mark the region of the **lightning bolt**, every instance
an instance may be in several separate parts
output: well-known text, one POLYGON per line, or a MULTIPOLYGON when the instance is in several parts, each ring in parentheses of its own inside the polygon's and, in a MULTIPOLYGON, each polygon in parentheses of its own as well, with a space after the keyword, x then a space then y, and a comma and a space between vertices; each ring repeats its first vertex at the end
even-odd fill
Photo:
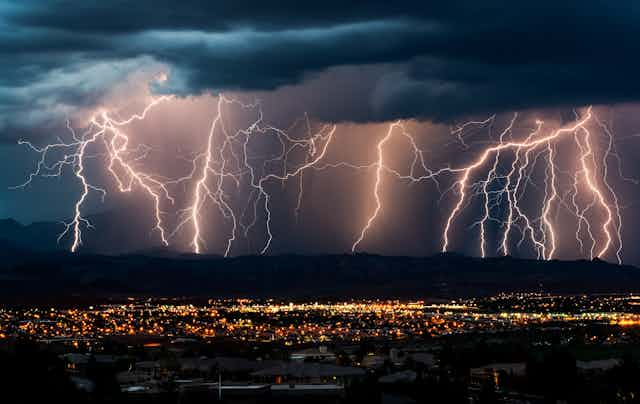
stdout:
MULTIPOLYGON (((376 142, 376 159, 363 165, 344 161, 329 161, 328 152, 336 138, 337 124, 321 124, 313 131, 309 118, 305 113, 306 134, 300 138, 288 134, 301 120, 283 130, 266 122, 260 102, 246 103, 219 93, 207 137, 201 149, 186 158, 191 168, 186 175, 173 179, 152 174, 140 168, 152 149, 145 145, 132 146, 133 140, 126 132, 127 126, 136 121, 145 120, 154 106, 173 98, 169 96, 153 99, 142 111, 122 120, 115 119, 108 111, 102 110, 94 115, 85 131, 78 135, 67 121, 71 139, 67 141, 60 140, 39 148, 26 140, 18 142, 39 155, 36 167, 17 188, 27 187, 37 177, 59 177, 69 168, 82 189, 74 204, 72 218, 59 236, 59 241, 67 235, 72 238, 71 251, 76 252, 83 243, 83 230, 94 227, 83 214, 88 196, 94 191, 104 199, 108 193, 105 188, 92 183, 87 172, 87 162, 92 159, 104 158, 106 170, 119 192, 128 193, 138 190, 151 201, 150 213, 155 221, 153 229, 165 247, 179 234, 186 233, 192 252, 199 254, 207 250, 205 214, 211 203, 231 228, 225 240, 224 255, 229 256, 241 239, 251 244, 254 226, 264 222, 263 242, 258 250, 262 255, 269 251, 274 239, 272 210, 277 183, 283 190, 291 180, 297 179, 294 215, 297 222, 302 209, 304 190, 304 173, 310 170, 321 171, 332 169, 372 170, 373 176, 371 198, 374 208, 368 215, 351 246, 352 253, 358 251, 382 214, 384 206, 383 187, 389 177, 410 184, 433 180, 441 199, 451 191, 457 195, 445 221, 442 236, 442 252, 449 251, 455 222, 475 197, 481 198, 481 215, 470 227, 479 226, 479 250, 482 257, 490 255, 488 230, 490 223, 497 223, 502 231, 497 252, 509 255, 513 232, 520 231, 519 248, 528 239, 538 258, 553 259, 557 254, 560 240, 557 223, 561 209, 576 219, 575 238, 581 252, 588 241, 583 236, 585 231, 590 241, 590 257, 605 257, 614 249, 617 262, 622 262, 622 216, 618 198, 610 180, 609 161, 616 158, 619 173, 622 177, 620 162, 609 127, 598 119, 590 106, 572 124, 548 131, 541 120, 522 138, 514 134, 519 115, 515 113, 497 137, 492 136, 490 145, 483 144, 478 156, 467 165, 434 169, 428 166, 423 152, 401 120, 389 123, 383 136, 376 142), (177 223, 171 230, 167 224, 165 205, 175 206, 176 200, 170 192, 176 184, 190 190, 187 206, 176 210, 177 223), (397 140, 409 144, 410 156, 406 168, 393 168, 388 161, 387 149, 397 140), (572 140, 577 152, 576 165, 565 172, 556 146, 565 139, 572 140), (232 107, 254 116, 237 129, 227 115, 232 107), (539 201, 528 200, 529 188, 544 188, 540 207, 531 212, 527 207, 539 201), (606 146, 599 158, 592 128, 595 123, 605 136, 606 146), (277 150, 257 153, 253 144, 263 144, 266 138, 275 140, 277 150), (453 184, 443 193, 440 186, 441 176, 452 177, 453 184), (561 194, 560 187, 566 177, 570 185, 561 194), (539 180, 541 163, 543 179, 539 180)), ((486 119, 466 122, 451 129, 451 134, 465 150, 471 152, 473 148, 468 131, 488 128, 490 132, 496 123, 496 114, 486 119)))
MULTIPOLYGON (((483 207, 484 211, 484 215, 480 221, 480 242, 481 256, 486 258, 486 226, 487 222, 491 217, 490 197, 490 193, 488 188, 494 178, 495 178, 500 160, 500 149, 495 154, 494 162, 491 169, 489 170, 486 178, 482 186, 482 193, 484 196, 484 203, 483 207)), ((509 124, 500 134, 499 139, 500 143, 504 142, 504 136, 512 130, 518 115, 519 114, 515 113, 509 124)))
MULTIPOLYGON (((576 237, 581 247, 580 230, 584 224, 595 246, 595 236, 591 233, 592 223, 585 214, 596 204, 605 218, 600 225, 601 235, 600 248, 594 253, 592 248, 592 256, 602 257, 607 255, 611 248, 615 238, 618 247, 615 254, 618 262, 622 262, 621 253, 622 248, 621 233, 622 221, 618 199, 608 179, 608 160, 613 154, 613 142, 611 133, 601 125, 608 138, 608 145, 601 160, 603 171, 602 181, 604 188, 599 185, 595 168, 597 164, 589 124, 593 121, 599 122, 590 106, 583 116, 578 118, 573 125, 554 130, 545 136, 540 134, 544 122, 538 121, 536 130, 521 141, 505 140, 503 131, 497 144, 486 148, 477 159, 467 166, 446 170, 447 172, 461 175, 455 183, 458 194, 458 198, 446 220, 442 238, 442 252, 448 251, 450 243, 450 235, 453 222, 460 213, 469 195, 467 190, 480 188, 479 194, 484 197, 483 216, 479 221, 481 256, 486 256, 486 246, 485 228, 487 221, 492 219, 490 199, 492 194, 497 194, 501 198, 506 194, 507 207, 506 220, 500 221, 504 230, 500 249, 504 255, 509 254, 509 235, 516 222, 521 221, 525 224, 522 229, 523 239, 528 234, 540 257, 551 260, 556 254, 558 238, 551 213, 555 206, 562 206, 570 209, 577 219, 578 226, 576 237), (523 212, 518 201, 523 197, 524 183, 530 181, 535 164, 531 164, 531 156, 532 152, 547 153, 544 183, 544 195, 539 219, 532 219, 523 212), (558 191, 558 178, 559 172, 555 148, 555 144, 573 134, 579 153, 579 167, 573 175, 572 189, 564 194, 571 199, 570 204, 558 191), (510 151, 512 160, 510 171, 503 175, 497 175, 501 154, 510 151), (471 179, 480 168, 486 164, 493 155, 493 161, 484 180, 479 184, 471 183, 471 179), (593 201, 583 208, 579 206, 577 196, 582 185, 592 195, 593 201), (497 180, 503 181, 503 185, 497 190, 489 190, 489 184, 497 180), (532 222, 540 222, 540 229, 537 233, 532 222)), ((508 125, 511 131, 514 120, 508 125)), ((461 132, 455 135, 461 137, 461 132)))
POLYGON ((67 126, 71 134, 71 141, 65 142, 61 139, 56 143, 49 144, 43 147, 38 147, 27 141, 18 141, 40 155, 36 168, 28 177, 24 183, 12 188, 23 188, 30 184, 37 177, 60 177, 65 167, 71 167, 75 176, 81 185, 81 193, 74 206, 73 220, 64 224, 66 229, 58 236, 58 241, 71 232, 73 238, 70 250, 75 253, 83 243, 82 228, 94 228, 89 220, 83 216, 82 209, 91 191, 99 192, 103 200, 107 193, 105 189, 92 184, 86 176, 86 163, 88 159, 106 155, 109 161, 108 169, 118 186, 120 192, 130 192, 136 182, 154 201, 154 216, 156 220, 155 229, 159 232, 162 242, 167 245, 162 219, 163 213, 160 209, 161 198, 165 197, 173 202, 163 182, 137 169, 133 164, 145 157, 148 147, 129 149, 129 138, 120 128, 138 120, 144 120, 149 110, 158 104, 171 98, 169 95, 152 100, 140 114, 135 114, 125 120, 112 119, 105 110, 91 119, 88 129, 81 136, 77 135, 68 121, 67 126), (96 144, 100 139, 105 146, 105 152, 90 156, 87 151, 89 147, 96 144), (53 159, 53 163, 49 163, 50 156, 62 153, 62 158, 53 159), (122 168, 124 174, 116 172, 115 165, 122 168), (134 156, 127 160, 128 155, 134 156))
POLYGON ((382 208, 382 204, 380 194, 380 189, 382 181, 382 175, 384 167, 383 152, 384 145, 389 141, 393 133, 394 129, 400 125, 399 121, 389 125, 387 133, 377 145, 377 151, 378 159, 376 165, 376 174, 374 188, 374 197, 376 202, 376 206, 373 212, 362 229, 359 236, 353 244, 351 249, 354 253, 364 238, 366 233, 369 229, 382 208))
MULTIPOLYGON (((223 216, 231 221, 232 229, 226 243, 225 256, 229 255, 241 229, 245 238, 249 238, 249 233, 258 221, 258 207, 261 203, 265 218, 265 226, 266 240, 259 253, 265 254, 273 241, 271 202, 273 196, 266 186, 271 181, 279 181, 284 185, 287 181, 295 177, 302 177, 303 172, 313 167, 324 158, 336 129, 337 125, 325 125, 316 133, 302 139, 293 138, 284 130, 265 123, 260 103, 246 104, 237 99, 220 94, 218 98, 217 107, 207 138, 205 149, 192 161, 194 169, 190 175, 180 180, 196 180, 191 204, 188 209, 182 211, 183 217, 172 236, 190 222, 192 227, 191 246, 194 253, 198 254, 203 251, 202 222, 202 214, 206 201, 211 201, 218 207, 223 216), (250 222, 246 224, 247 208, 241 212, 236 212, 228 194, 225 190, 225 179, 230 179, 237 188, 244 182, 250 189, 247 206, 253 206, 253 213, 250 222), (229 134, 225 126, 224 107, 233 105, 245 110, 254 111, 257 118, 247 126, 229 134), (262 164, 258 167, 253 163, 254 157, 250 146, 252 141, 261 136, 272 136, 280 143, 280 150, 276 155, 263 158, 262 164), (296 150, 302 150, 304 155, 304 163, 297 165, 289 162, 290 156, 296 150), (197 160, 203 160, 198 177, 194 177, 197 160), (270 169, 272 163, 280 163, 281 167, 277 173, 270 169)), ((300 179, 296 212, 300 210, 303 188, 300 179)), ((310 124, 305 116, 309 130, 310 124)))
POLYGON ((381 195, 382 179, 383 174, 387 173, 399 180, 415 183, 430 180, 434 181, 435 185, 439 190, 440 185, 437 179, 438 175, 445 171, 443 169, 435 171, 428 167, 424 156, 424 152, 418 146, 413 136, 406 129, 400 120, 390 124, 385 135, 377 144, 377 159, 375 163, 367 165, 357 165, 343 164, 348 167, 361 170, 375 167, 375 180, 372 194, 375 201, 375 208, 360 231, 358 236, 352 245, 351 251, 355 252, 376 220, 382 209, 383 204, 381 195), (384 163, 384 148, 390 142, 395 132, 399 132, 409 144, 413 155, 408 174, 404 174, 384 163), (421 171, 421 175, 416 174, 417 169, 421 171))

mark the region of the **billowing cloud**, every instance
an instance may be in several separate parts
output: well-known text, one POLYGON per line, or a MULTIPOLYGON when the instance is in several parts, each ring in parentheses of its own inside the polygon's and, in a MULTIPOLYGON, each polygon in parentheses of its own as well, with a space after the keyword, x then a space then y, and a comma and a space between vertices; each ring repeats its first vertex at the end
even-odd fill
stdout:
POLYGON ((249 0, 228 2, 185 1, 88 2, 19 0, 4 2, 0 9, 0 135, 4 140, 31 126, 40 128, 74 110, 95 105, 116 85, 135 72, 167 68, 169 81, 151 87, 154 92, 170 92, 186 96, 221 91, 277 92, 285 98, 293 94, 307 102, 306 106, 321 119, 339 121, 382 121, 397 118, 447 120, 470 114, 523 108, 637 101, 640 96, 640 85, 634 76, 639 67, 640 6, 632 1, 607 2, 596 0, 575 2, 529 1, 509 4, 498 1, 374 1, 274 2, 249 0), (350 101, 343 106, 341 95, 350 101))

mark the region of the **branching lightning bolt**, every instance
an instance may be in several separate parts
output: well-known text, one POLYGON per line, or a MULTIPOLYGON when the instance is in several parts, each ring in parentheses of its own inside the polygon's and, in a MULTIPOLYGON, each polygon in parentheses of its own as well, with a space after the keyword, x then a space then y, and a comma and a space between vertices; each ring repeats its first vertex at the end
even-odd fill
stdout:
MULTIPOLYGON (((622 262, 622 216, 618 197, 610 180, 609 160, 616 159, 621 177, 621 166, 610 128, 597 118, 591 106, 571 124, 552 130, 545 129, 541 120, 521 138, 515 134, 519 116, 516 112, 489 145, 482 144, 478 157, 466 165, 433 169, 428 166, 423 152, 402 121, 391 122, 376 144, 376 160, 363 164, 329 160, 328 151, 336 140, 337 124, 320 124, 315 132, 307 115, 303 116, 307 134, 300 138, 291 136, 288 129, 281 129, 266 122, 259 102, 247 103, 220 93, 202 150, 194 152, 188 159, 190 170, 185 176, 171 179, 149 173, 140 168, 151 148, 143 144, 136 146, 125 130, 131 122, 144 120, 155 106, 173 98, 169 96, 153 99, 141 112, 123 120, 114 119, 106 110, 97 113, 80 136, 68 123, 71 139, 39 147, 27 141, 18 142, 39 155, 35 169, 18 188, 28 186, 36 177, 59 177, 68 168, 82 188, 74 205, 72 218, 66 225, 58 240, 68 235, 72 238, 71 251, 76 252, 83 243, 83 230, 93 226, 83 214, 87 199, 93 191, 105 199, 108 187, 92 184, 87 171, 88 160, 104 158, 105 168, 119 192, 128 193, 136 189, 150 199, 155 231, 163 245, 168 246, 179 234, 186 235, 191 250, 197 254, 208 251, 207 232, 208 207, 213 206, 230 228, 225 241, 224 256, 235 253, 237 242, 244 240, 250 244, 257 223, 265 223, 258 252, 266 254, 275 239, 272 227, 276 184, 284 188, 290 180, 296 178, 295 220, 301 214, 305 189, 303 180, 304 172, 337 169, 370 170, 373 176, 371 198, 374 208, 368 213, 351 246, 352 253, 360 250, 384 210, 385 198, 383 188, 388 178, 409 183, 433 181, 441 199, 455 191, 456 197, 443 225, 441 251, 449 251, 456 221, 477 196, 481 199, 481 216, 470 226, 479 228, 479 251, 482 258, 490 255, 490 226, 496 225, 501 231, 496 252, 509 255, 514 244, 519 248, 527 241, 539 259, 556 258, 561 243, 557 222, 560 212, 568 212, 576 222, 575 239, 581 251, 589 244, 589 257, 604 257, 614 250, 617 261, 622 262), (170 230, 163 207, 177 204, 171 191, 177 184, 189 191, 188 206, 174 209, 177 216, 175 225, 170 230), (390 166, 387 151, 397 140, 409 145, 410 155, 408 168, 400 169, 390 166), (558 144, 566 140, 577 150, 576 164, 567 170, 562 170, 563 161, 558 161, 558 144), (233 130, 232 107, 252 116, 248 123, 233 130), (265 139, 275 139, 277 151, 256 152, 254 145, 265 139), (596 126, 605 136, 606 146, 599 156, 593 133, 596 126), (534 200, 526 198, 531 188, 541 189, 542 201, 533 209, 534 200), (454 181, 443 193, 441 183, 443 175, 454 181), (513 241, 513 234, 519 232, 521 239, 513 241), (560 183, 570 184, 562 193, 560 183)), ((469 140, 467 130, 492 129, 499 121, 495 114, 486 119, 466 122, 451 129, 451 133, 467 153, 473 153, 477 145, 469 140)))
POLYGON ((105 189, 92 184, 86 176, 86 160, 106 155, 109 162, 108 169, 121 192, 131 192, 134 183, 138 185, 154 199, 154 215, 161 240, 166 246, 165 229, 162 222, 163 213, 160 209, 160 204, 163 197, 173 201, 163 183, 152 176, 137 169, 134 164, 142 158, 149 148, 129 149, 129 137, 120 129, 134 121, 145 119, 148 111, 158 104, 171 98, 169 95, 155 99, 145 107, 142 113, 133 115, 125 120, 112 119, 105 110, 91 119, 88 129, 79 137, 67 121, 72 141, 52 143, 40 148, 27 141, 18 141, 40 155, 35 171, 31 172, 26 181, 14 188, 21 188, 27 186, 37 177, 56 177, 62 175, 64 167, 71 167, 82 188, 81 193, 75 204, 72 221, 65 223, 65 228, 58 238, 59 242, 67 233, 72 232, 71 252, 76 252, 83 242, 82 227, 91 228, 92 224, 82 215, 82 209, 90 192, 97 191, 104 197, 107 193, 105 189), (95 155, 89 155, 87 149, 96 144, 99 140, 103 141, 105 152, 95 155), (48 163, 49 155, 63 153, 62 158, 54 159, 53 163, 48 163), (122 173, 116 172, 116 165, 122 169, 122 173))

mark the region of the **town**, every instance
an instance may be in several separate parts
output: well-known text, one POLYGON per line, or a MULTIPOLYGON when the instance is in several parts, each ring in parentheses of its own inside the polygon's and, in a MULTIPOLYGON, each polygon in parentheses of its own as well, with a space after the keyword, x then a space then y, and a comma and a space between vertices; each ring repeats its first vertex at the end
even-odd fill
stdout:
POLYGON ((446 397, 453 402, 542 402, 555 381, 546 380, 562 368, 554 362, 560 361, 574 379, 564 386, 587 381, 592 385, 612 372, 635 370, 640 337, 640 296, 630 295, 559 296, 531 293, 447 301, 352 300, 348 301, 297 301, 238 299, 129 298, 122 301, 72 307, 3 307, 0 311, 0 348, 8 364, 29 352, 37 352, 60 369, 80 398, 104 393, 125 400, 161 400, 186 403, 207 401, 240 402, 248 397, 259 402, 305 399, 323 402, 347 402, 352 398, 394 402, 414 402, 412 396, 422 397, 421 389, 429 389, 431 398, 446 397))

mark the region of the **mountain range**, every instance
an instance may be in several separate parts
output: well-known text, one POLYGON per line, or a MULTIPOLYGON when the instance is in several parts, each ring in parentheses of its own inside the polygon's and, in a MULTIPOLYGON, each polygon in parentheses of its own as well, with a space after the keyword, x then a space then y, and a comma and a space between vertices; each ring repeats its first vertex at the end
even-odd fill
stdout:
POLYGON ((557 293, 616 293, 640 291, 640 269, 632 266, 616 265, 599 260, 557 261, 543 261, 506 257, 481 259, 450 253, 424 257, 384 256, 367 254, 246 256, 223 258, 218 256, 182 254, 162 249, 153 249, 133 254, 105 255, 86 253, 73 254, 58 250, 31 249, 25 246, 25 236, 16 225, 3 221, 0 236, 6 237, 9 226, 18 229, 15 237, 0 240, 0 301, 10 302, 59 301, 67 299, 95 300, 141 296, 233 297, 237 296, 299 298, 339 298, 362 297, 399 298, 446 298, 478 296, 514 291, 535 291, 557 293))
MULTIPOLYGON (((121 254, 131 251, 131 246, 135 245, 137 249, 149 249, 158 244, 159 240, 156 234, 147 230, 140 230, 154 228, 145 215, 124 218, 113 211, 102 212, 86 217, 93 226, 93 229, 84 229, 83 251, 98 254, 121 254), (115 223, 126 223, 127 227, 121 228, 111 225, 115 223)), ((70 233, 66 236, 59 239, 60 234, 64 232, 66 226, 62 221, 54 222, 43 221, 24 225, 13 219, 0 219, 0 240, 5 240, 16 247, 38 252, 51 252, 67 250, 71 246, 70 233)))

